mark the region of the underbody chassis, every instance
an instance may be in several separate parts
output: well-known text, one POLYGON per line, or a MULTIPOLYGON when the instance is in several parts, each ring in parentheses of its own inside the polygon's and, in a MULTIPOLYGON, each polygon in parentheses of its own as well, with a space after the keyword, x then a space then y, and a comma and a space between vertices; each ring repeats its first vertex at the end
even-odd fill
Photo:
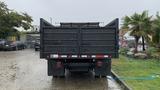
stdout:
POLYGON ((64 77, 65 75, 66 70, 70 71, 71 72, 90 72, 90 71, 94 73, 95 77, 99 77, 100 76, 105 77, 106 75, 110 75, 111 71, 111 60, 109 57, 108 59, 106 58, 104 59, 50 59, 46 60, 48 61, 48 76, 60 77, 64 77))

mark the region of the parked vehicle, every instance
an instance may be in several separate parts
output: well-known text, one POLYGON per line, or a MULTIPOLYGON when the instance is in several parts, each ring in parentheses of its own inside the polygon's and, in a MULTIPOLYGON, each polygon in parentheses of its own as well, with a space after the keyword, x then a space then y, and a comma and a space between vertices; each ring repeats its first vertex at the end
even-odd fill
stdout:
POLYGON ((6 40, 2 39, 0 39, 0 51, 2 51, 5 44, 6 40))
POLYGON ((35 47, 35 51, 38 51, 40 48, 40 40, 38 38, 35 42, 34 49, 35 47))
POLYGON ((55 26, 49 23, 43 19, 40 19, 40 58, 45 58, 48 62, 48 76, 65 76, 65 70, 69 70, 71 72, 86 72, 90 71, 94 72, 96 77, 110 75, 111 71, 111 58, 118 58, 118 51, 119 47, 118 42, 118 19, 116 19, 107 25, 102 27, 101 26, 100 27, 98 22, 86 23, 60 23, 60 26, 55 26))
POLYGON ((25 47, 25 44, 19 41, 6 41, 3 47, 3 50, 7 51, 5 50, 9 51, 8 50, 10 51, 15 50, 20 50, 25 49, 26 45, 25 47))
POLYGON ((12 42, 14 41, 6 41, 3 47, 3 50, 7 51, 16 50, 16 45, 12 42))
POLYGON ((23 42, 19 41, 15 41, 14 43, 16 44, 18 50, 21 50, 26 48, 26 46, 23 42))

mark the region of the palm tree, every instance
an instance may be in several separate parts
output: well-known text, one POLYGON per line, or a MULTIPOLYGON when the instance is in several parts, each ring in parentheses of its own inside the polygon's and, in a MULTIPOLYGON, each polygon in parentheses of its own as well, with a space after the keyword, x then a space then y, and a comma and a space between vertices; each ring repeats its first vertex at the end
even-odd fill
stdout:
POLYGON ((156 17, 157 18, 153 20, 152 28, 154 32, 152 37, 153 39, 153 43, 160 48, 160 17, 159 13, 157 13, 156 17))
POLYGON ((131 31, 130 35, 134 36, 135 40, 135 53, 137 52, 138 42, 141 37, 142 37, 143 50, 145 50, 145 47, 144 40, 147 41, 151 40, 149 39, 151 38, 147 35, 151 34, 151 25, 152 21, 151 20, 152 16, 148 16, 148 12, 147 11, 143 11, 142 14, 140 14, 136 13, 131 16, 125 16, 123 19, 123 28, 128 28, 130 31, 131 29, 131 31))

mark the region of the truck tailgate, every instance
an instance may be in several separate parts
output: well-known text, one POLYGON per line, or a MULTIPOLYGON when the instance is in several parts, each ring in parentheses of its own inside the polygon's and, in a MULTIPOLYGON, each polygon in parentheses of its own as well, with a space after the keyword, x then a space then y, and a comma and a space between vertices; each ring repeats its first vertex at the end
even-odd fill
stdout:
POLYGON ((70 55, 110 55, 115 58, 118 57, 118 18, 107 25, 103 27, 60 27, 56 27, 52 25, 45 21, 46 20, 41 19, 40 32, 40 55, 41 58, 49 58, 50 54, 70 55))

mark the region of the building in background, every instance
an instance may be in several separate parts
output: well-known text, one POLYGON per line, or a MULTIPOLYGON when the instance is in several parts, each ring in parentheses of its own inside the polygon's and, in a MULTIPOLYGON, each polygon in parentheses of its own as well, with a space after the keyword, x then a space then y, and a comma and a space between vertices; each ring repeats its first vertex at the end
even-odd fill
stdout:
POLYGON ((33 27, 31 29, 27 30, 22 29, 18 31, 21 31, 22 33, 20 36, 20 41, 25 43, 28 49, 29 48, 34 48, 35 41, 39 39, 40 39, 39 28, 39 26, 37 25, 33 25, 33 27))
MULTIPOLYGON (((126 47, 131 48, 135 48, 135 38, 129 34, 132 32, 126 29, 121 29, 119 33, 119 43, 120 47, 126 47)), ((143 51, 142 40, 142 36, 139 40, 138 45, 138 51, 143 51)), ((147 48, 147 44, 145 40, 145 48, 147 48)))
POLYGON ((40 27, 37 25, 33 25, 33 27, 31 31, 35 32, 39 32, 40 27))

